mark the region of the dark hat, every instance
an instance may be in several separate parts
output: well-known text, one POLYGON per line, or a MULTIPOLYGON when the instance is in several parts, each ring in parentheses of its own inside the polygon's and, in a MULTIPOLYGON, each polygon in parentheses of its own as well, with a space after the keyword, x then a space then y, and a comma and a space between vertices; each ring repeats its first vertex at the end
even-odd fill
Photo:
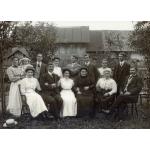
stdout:
POLYGON ((63 75, 65 71, 68 71, 70 74, 71 76, 72 73, 70 69, 68 68, 63 68, 62 71, 63 75))
POLYGON ((56 56, 52 59, 54 61, 56 59, 60 60, 60 58, 56 56))
POLYGON ((33 66, 32 65, 28 65, 25 70, 26 73, 27 71, 32 70, 34 73, 35 71, 35 70, 33 66))
POLYGON ((82 70, 86 70, 88 73, 88 68, 86 66, 82 66, 80 70, 81 71, 82 70))
POLYGON ((78 60, 78 56, 74 55, 71 56, 73 57, 77 60, 78 60))
POLYGON ((50 61, 49 60, 48 65, 54 65, 53 62, 54 61, 50 61))

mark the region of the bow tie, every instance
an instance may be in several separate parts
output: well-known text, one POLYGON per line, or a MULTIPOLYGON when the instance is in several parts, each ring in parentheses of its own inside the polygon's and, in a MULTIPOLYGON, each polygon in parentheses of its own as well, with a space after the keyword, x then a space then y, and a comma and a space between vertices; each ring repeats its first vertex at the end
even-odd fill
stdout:
POLYGON ((18 66, 13 66, 13 68, 18 68, 18 66))

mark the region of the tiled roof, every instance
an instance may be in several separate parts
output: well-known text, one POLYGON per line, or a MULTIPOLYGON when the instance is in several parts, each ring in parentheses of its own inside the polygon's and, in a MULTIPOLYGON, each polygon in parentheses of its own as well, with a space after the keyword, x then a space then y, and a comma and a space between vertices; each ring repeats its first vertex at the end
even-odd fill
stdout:
POLYGON ((13 55, 18 51, 19 51, 27 57, 29 57, 29 55, 27 51, 24 47, 14 47, 14 49, 13 47, 11 51, 13 51, 11 53, 7 55, 7 58, 11 57, 13 55))

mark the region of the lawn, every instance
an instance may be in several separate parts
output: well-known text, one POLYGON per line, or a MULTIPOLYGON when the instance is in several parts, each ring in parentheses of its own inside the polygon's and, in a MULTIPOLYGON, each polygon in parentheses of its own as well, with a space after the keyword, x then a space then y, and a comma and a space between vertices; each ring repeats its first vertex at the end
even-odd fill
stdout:
MULTIPOLYGON (((19 129, 149 129, 150 127, 150 105, 148 104, 143 104, 142 106, 138 105, 138 117, 135 116, 137 115, 132 116, 131 114, 128 115, 125 121, 118 122, 109 120, 103 113, 97 113, 96 117, 94 119, 84 118, 68 118, 62 119, 58 121, 52 120, 45 121, 29 120, 30 119, 26 116, 27 117, 23 116, 18 120, 18 125, 14 128, 19 129)), ((0 122, 0 128, 4 128, 2 126, 4 122, 7 117, 5 117, 5 119, 1 117, 0 122)))

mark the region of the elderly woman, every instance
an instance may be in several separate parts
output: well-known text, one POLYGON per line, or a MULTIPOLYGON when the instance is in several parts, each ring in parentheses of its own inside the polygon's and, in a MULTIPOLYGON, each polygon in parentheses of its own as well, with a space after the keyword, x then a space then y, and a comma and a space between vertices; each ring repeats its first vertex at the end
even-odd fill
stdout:
POLYGON ((100 77, 103 77, 104 76, 104 72, 105 70, 109 70, 111 72, 112 71, 111 68, 108 67, 108 63, 107 59, 103 59, 102 62, 102 67, 98 68, 99 74, 100 72, 100 77))
POLYGON ((26 78, 24 78, 21 82, 21 90, 22 94, 26 96, 28 106, 29 106, 30 111, 31 115, 33 118, 37 117, 41 115, 41 116, 46 117, 45 114, 46 116, 47 109, 44 102, 42 98, 35 90, 36 89, 40 91, 41 91, 41 89, 39 83, 37 79, 33 77, 33 75, 35 71, 33 67, 32 66, 28 66, 25 70, 26 74, 26 78))
POLYGON ((21 59, 20 58, 19 65, 20 63, 20 67, 22 71, 22 76, 26 77, 25 76, 25 70, 27 66, 33 66, 30 64, 31 60, 29 58, 25 57, 21 59))
POLYGON ((80 71, 80 73, 78 77, 76 78, 75 83, 75 87, 77 94, 77 116, 80 117, 84 116, 89 115, 92 117, 93 113, 94 99, 94 92, 95 86, 93 81, 89 75, 88 73, 88 69, 86 67, 82 67, 80 71))
POLYGON ((101 107, 101 109, 104 113, 106 109, 106 113, 108 108, 113 102, 114 100, 114 95, 117 91, 117 85, 115 81, 111 78, 111 73, 110 69, 105 69, 104 72, 104 77, 99 79, 96 85, 96 87, 98 95, 98 100, 100 101, 101 107))

